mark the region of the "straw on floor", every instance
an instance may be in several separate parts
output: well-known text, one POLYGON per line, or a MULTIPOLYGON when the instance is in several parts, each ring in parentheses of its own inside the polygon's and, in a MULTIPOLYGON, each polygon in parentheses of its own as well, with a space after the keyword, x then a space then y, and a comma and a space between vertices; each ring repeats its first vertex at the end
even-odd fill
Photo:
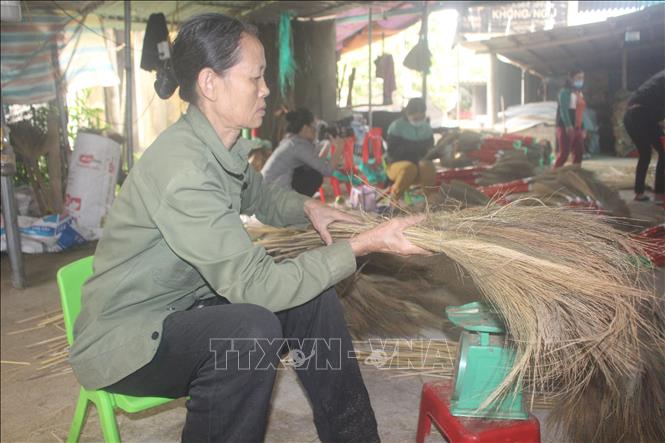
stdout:
MULTIPOLYGON (((529 391, 541 393, 554 403, 553 415, 575 441, 665 441, 665 423, 654 418, 665 416, 665 333, 661 308, 663 295, 654 293, 651 269, 644 263, 640 244, 605 222, 604 218, 579 212, 531 204, 521 200, 503 207, 487 206, 452 212, 430 213, 422 223, 409 229, 405 234, 413 243, 453 260, 470 275, 480 292, 503 316, 518 356, 507 380, 487 402, 504 394, 513 381, 523 382, 529 391)), ((271 253, 286 258, 322 244, 314 230, 288 231, 258 241, 271 253)), ((335 239, 348 238, 384 220, 366 217, 361 224, 335 224, 330 231, 335 239)))

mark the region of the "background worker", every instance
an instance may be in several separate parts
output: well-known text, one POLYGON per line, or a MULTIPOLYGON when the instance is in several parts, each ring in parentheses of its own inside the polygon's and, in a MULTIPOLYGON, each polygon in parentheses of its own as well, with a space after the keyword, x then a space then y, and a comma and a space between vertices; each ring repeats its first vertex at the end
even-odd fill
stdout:
POLYGON ((662 144, 663 130, 662 124, 665 119, 665 69, 649 79, 634 92, 629 99, 627 108, 624 118, 624 125, 639 153, 639 159, 636 167, 634 192, 636 201, 648 201, 649 197, 645 195, 645 181, 652 154, 652 149, 656 151, 658 155, 654 188, 654 199, 658 202, 663 200, 665 189, 665 148, 662 144))
POLYGON ((570 153, 572 152, 573 158, 573 164, 580 165, 584 154, 584 140, 586 135, 583 126, 583 116, 586 105, 582 91, 584 83, 584 73, 581 69, 577 68, 569 72, 564 86, 559 93, 558 100, 558 106, 556 116, 556 136, 558 148, 558 154, 554 166, 555 169, 563 166, 566 162, 570 153))
POLYGON ((399 200, 410 186, 414 184, 420 184, 426 194, 432 192, 435 184, 436 172, 433 163, 424 159, 429 150, 433 147, 434 141, 432 128, 426 118, 426 104, 422 98, 411 98, 403 112, 403 116, 391 123, 388 129, 386 162, 387 166, 387 176, 393 182, 390 193, 393 200, 399 200))
POLYGON ((325 156, 321 156, 319 148, 315 142, 316 134, 315 120, 312 112, 305 108, 301 108, 286 114, 287 126, 287 133, 268 160, 261 171, 264 181, 268 184, 273 184, 311 197, 320 188, 324 176, 331 176, 338 165, 343 153, 343 139, 335 138, 331 141, 335 146, 335 150, 329 161, 325 156))

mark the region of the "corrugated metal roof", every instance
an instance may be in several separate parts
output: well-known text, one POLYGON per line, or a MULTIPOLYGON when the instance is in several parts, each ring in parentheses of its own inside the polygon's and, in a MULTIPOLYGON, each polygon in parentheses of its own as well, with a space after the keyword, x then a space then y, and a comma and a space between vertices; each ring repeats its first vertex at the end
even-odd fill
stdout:
POLYGON ((665 50, 665 1, 644 10, 611 18, 601 22, 524 34, 517 34, 492 38, 487 40, 462 42, 462 45, 479 53, 497 53, 515 64, 528 69, 534 74, 544 76, 554 76, 563 74, 575 66, 580 66, 584 69, 602 69, 620 64, 622 48, 627 45, 624 41, 624 35, 627 30, 640 31, 640 40, 629 44, 629 52, 636 57, 648 57, 653 53, 663 54, 665 50))
MULTIPOLYGON (((255 1, 135 1, 131 2, 132 21, 138 24, 147 23, 148 18, 151 14, 159 12, 164 13, 170 23, 179 23, 193 16, 208 12, 215 12, 237 17, 253 22, 277 22, 281 11, 292 11, 296 17, 313 18, 338 14, 343 11, 367 4, 359 1, 279 1, 275 0, 255 1)), ((30 2, 23 2, 25 8, 32 9, 63 10, 80 13, 84 10, 93 10, 95 14, 104 19, 107 26, 115 26, 124 20, 124 1, 120 0, 100 1, 53 1, 35 0, 30 2)))
POLYGON ((578 1, 578 9, 580 12, 613 10, 620 9, 640 9, 661 3, 664 1, 578 1))

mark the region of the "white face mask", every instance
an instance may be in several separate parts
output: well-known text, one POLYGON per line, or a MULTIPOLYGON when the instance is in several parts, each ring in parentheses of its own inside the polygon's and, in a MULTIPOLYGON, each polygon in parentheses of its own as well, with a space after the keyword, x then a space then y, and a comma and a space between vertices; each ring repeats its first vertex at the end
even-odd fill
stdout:
POLYGON ((423 127, 427 125, 427 120, 425 119, 421 120, 415 121, 409 119, 409 123, 414 126, 418 128, 419 128, 423 127))

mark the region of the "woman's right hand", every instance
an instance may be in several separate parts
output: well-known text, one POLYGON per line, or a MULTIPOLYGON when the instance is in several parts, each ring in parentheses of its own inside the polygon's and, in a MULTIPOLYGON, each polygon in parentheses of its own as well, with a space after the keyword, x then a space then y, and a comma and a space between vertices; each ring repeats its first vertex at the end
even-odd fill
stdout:
POLYGON ((355 255, 360 256, 375 252, 402 255, 431 255, 431 252, 416 246, 409 241, 404 235, 404 231, 409 227, 421 222, 425 217, 421 215, 415 216, 395 218, 381 224, 367 231, 361 233, 349 240, 355 255))

